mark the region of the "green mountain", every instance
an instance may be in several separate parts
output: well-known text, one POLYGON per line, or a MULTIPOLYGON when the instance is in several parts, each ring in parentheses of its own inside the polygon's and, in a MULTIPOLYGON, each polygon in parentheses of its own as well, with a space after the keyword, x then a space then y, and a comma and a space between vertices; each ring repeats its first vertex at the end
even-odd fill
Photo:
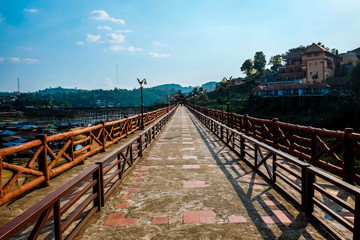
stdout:
MULTIPOLYGON (((135 89, 129 90, 116 88, 112 90, 104 90, 100 89, 94 90, 70 89, 58 87, 56 88, 49 88, 30 93, 22 93, 18 95, 16 101, 9 96, 11 95, 3 95, 3 100, 4 104, 0 105, 0 108, 12 108, 10 107, 19 108, 29 106, 40 107, 127 107, 140 106, 140 100, 141 96, 140 89, 135 89)), ((192 91, 193 87, 183 87, 178 84, 165 84, 149 88, 144 88, 144 105, 149 106, 167 103, 168 99, 168 95, 173 96, 180 90, 186 94, 192 91)), ((211 83, 202 84, 204 89, 209 89, 217 83, 211 83)))

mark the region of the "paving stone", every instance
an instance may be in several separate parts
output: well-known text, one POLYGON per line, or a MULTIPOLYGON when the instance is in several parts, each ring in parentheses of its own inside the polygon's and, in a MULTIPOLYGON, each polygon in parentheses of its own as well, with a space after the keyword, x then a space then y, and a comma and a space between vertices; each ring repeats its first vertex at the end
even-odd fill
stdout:
POLYGON ((130 185, 135 186, 141 185, 143 183, 141 181, 135 180, 131 182, 130 185))
POLYGON ((295 220, 293 218, 286 213, 286 211, 278 210, 273 210, 273 212, 279 220, 280 221, 283 223, 291 223, 295 220))
POLYGON ((130 203, 120 203, 116 205, 115 208, 128 208, 130 205, 130 203))
POLYGON ((238 216, 232 215, 228 217, 229 222, 232 223, 245 223, 246 221, 246 219, 242 216, 238 216))
POLYGON ((152 221, 152 224, 168 224, 168 217, 154 217, 152 221))
POLYGON ((136 218, 124 218, 119 220, 119 224, 117 225, 134 225, 136 224, 138 219, 136 218))
POLYGON ((183 216, 183 220, 185 224, 197 223, 214 224, 215 222, 215 215, 213 211, 184 211, 183 216))
POLYGON ((263 216, 261 217, 263 221, 267 224, 271 224, 278 223, 280 222, 278 218, 275 216, 263 216))
POLYGON ((133 199, 135 195, 124 195, 120 198, 123 199, 133 199))
POLYGON ((129 192, 137 192, 138 190, 138 188, 127 188, 126 191, 129 192))
POLYGON ((182 169, 199 169, 200 167, 200 165, 184 165, 183 164, 182 169))
POLYGON ((197 160, 198 159, 197 156, 195 156, 183 155, 183 159, 185 160, 194 159, 192 160, 197 160))
POLYGON ((119 225, 120 219, 123 219, 125 217, 125 213, 114 213, 110 214, 110 215, 106 221, 104 225, 108 226, 115 225, 119 225))

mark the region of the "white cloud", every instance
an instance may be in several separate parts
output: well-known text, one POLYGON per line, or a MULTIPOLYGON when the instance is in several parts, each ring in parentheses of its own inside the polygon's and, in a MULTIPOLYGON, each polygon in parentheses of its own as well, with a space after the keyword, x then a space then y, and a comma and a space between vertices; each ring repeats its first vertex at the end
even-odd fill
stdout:
POLYGON ((97 30, 112 30, 112 28, 108 26, 102 25, 104 26, 99 25, 97 28, 97 30))
POLYGON ((38 11, 38 9, 24 9, 25 12, 33 13, 37 13, 38 11))
POLYGON ((91 34, 87 34, 87 36, 86 40, 89 42, 92 42, 90 43, 96 42, 101 39, 101 36, 99 34, 95 35, 91 34))
POLYGON ((108 78, 105 78, 104 81, 105 81, 104 84, 105 88, 113 88, 114 86, 112 79, 108 78))
POLYGON ((95 20, 104 21, 109 21, 114 23, 118 23, 124 25, 125 25, 125 21, 124 20, 111 17, 110 17, 108 13, 102 10, 93 10, 90 14, 90 18, 95 20))
POLYGON ((149 55, 153 57, 159 58, 163 57, 167 57, 170 55, 168 54, 162 54, 154 52, 150 52, 149 55))
POLYGON ((16 57, 10 57, 8 60, 13 63, 19 63, 20 62, 20 58, 16 57))
POLYGON ((115 43, 121 43, 125 41, 125 37, 121 34, 109 33, 111 34, 107 34, 108 38, 109 38, 110 42, 115 43))
POLYGON ((20 62, 27 64, 33 64, 39 62, 39 60, 38 59, 30 58, 25 58, 20 60, 22 61, 20 62))
POLYGON ((11 57, 7 59, 9 60, 8 61, 12 63, 17 63, 32 64, 39 62, 39 60, 34 58, 21 58, 15 57, 11 57))
POLYGON ((75 44, 79 45, 83 45, 85 43, 81 41, 77 41, 77 43, 75 44))
POLYGON ((113 45, 115 46, 112 46, 109 48, 110 50, 115 52, 120 51, 127 51, 131 52, 144 50, 140 48, 136 48, 132 46, 128 47, 127 48, 122 46, 117 45, 113 45))
POLYGON ((4 62, 5 59, 2 57, 0 57, 0 63, 4 62))
POLYGON ((128 33, 133 31, 131 30, 116 30, 116 32, 123 33, 128 33))

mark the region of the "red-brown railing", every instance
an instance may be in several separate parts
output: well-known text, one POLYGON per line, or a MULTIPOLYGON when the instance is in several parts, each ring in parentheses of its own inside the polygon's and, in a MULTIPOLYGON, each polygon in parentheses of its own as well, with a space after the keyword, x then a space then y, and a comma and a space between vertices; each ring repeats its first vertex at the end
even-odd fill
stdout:
POLYGON ((229 127, 218 121, 197 111, 193 107, 188 107, 194 116, 224 142, 245 161, 253 167, 256 171, 269 181, 303 209, 306 215, 314 218, 335 237, 339 239, 352 239, 356 240, 360 239, 360 190, 358 187, 345 182, 294 157, 241 132, 229 127), (337 192, 341 194, 333 194, 337 192))
POLYGON ((194 109, 220 122, 275 148, 290 154, 301 160, 323 169, 342 178, 345 182, 360 184, 360 166, 356 166, 355 161, 360 162, 360 134, 354 133, 352 129, 345 129, 343 132, 298 125, 281 122, 276 119, 269 120, 256 118, 245 115, 230 113, 229 122, 228 124, 227 112, 192 105, 188 105, 194 109))
POLYGON ((70 181, 49 195, 32 207, 8 223, 0 229, 0 240, 12 238, 19 239, 36 239, 39 237, 46 239, 73 239, 85 225, 94 214, 99 211, 111 194, 140 159, 143 152, 170 119, 176 109, 173 109, 166 114, 133 139, 118 148, 90 167, 70 181))
MULTIPOLYGON (((106 148, 132 133, 140 128, 141 114, 134 116, 111 122, 103 122, 97 125, 74 131, 62 133, 50 136, 40 135, 38 139, 16 146, 0 149, 0 205, 7 203, 18 196, 40 185, 49 187, 51 178, 78 164, 84 163, 85 159, 100 151, 105 151, 106 148), (26 151, 32 154, 19 164, 9 158, 15 154, 21 154, 26 151)), ((174 108, 174 105, 144 114, 144 125, 148 125, 174 108)))

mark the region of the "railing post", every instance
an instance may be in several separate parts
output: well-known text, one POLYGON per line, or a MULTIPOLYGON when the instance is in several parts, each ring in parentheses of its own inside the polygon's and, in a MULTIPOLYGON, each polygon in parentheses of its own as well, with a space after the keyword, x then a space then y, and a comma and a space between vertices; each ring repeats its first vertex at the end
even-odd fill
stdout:
POLYGON ((39 166, 39 170, 44 174, 45 180, 41 185, 44 187, 50 186, 51 185, 50 180, 48 168, 47 159, 47 135, 43 134, 44 135, 39 135, 38 137, 42 142, 43 150, 41 154, 40 154, 38 158, 39 166))
POLYGON ((142 145, 142 135, 143 134, 139 135, 139 141, 138 139, 139 143, 139 147, 138 145, 139 149, 139 155, 141 158, 143 154, 142 145))
POLYGON ((105 199, 104 181, 103 168, 103 163, 101 162, 97 162, 95 163, 99 166, 100 178, 100 197, 101 207, 105 206, 104 205, 105 199))
POLYGON ((273 137, 272 141, 274 149, 275 148, 277 148, 278 138, 277 127, 277 123, 278 119, 277 118, 273 118, 272 121, 272 131, 273 137))
POLYGON ((277 158, 275 153, 273 153, 273 160, 272 158, 273 164, 273 179, 272 179, 274 183, 275 183, 277 179, 277 175, 276 171, 277 167, 277 158))
MULTIPOLYGON (((307 170, 308 166, 302 166, 301 169, 301 175, 302 179, 301 186, 301 207, 305 212, 306 210, 307 192, 307 180, 308 182, 307 175, 307 170)), ((311 198, 312 198, 314 193, 313 191, 311 198)), ((312 188, 312 183, 311 186, 312 188)), ((314 182, 314 179, 313 180, 314 182)))
POLYGON ((125 138, 129 137, 128 136, 128 125, 129 127, 128 121, 128 117, 127 116, 123 118, 127 118, 126 119, 123 124, 125 125, 123 126, 125 131, 125 138))
POLYGON ((240 154, 242 158, 245 158, 245 138, 240 135, 240 154))
POLYGON ((360 196, 358 195, 356 195, 355 198, 355 205, 354 222, 354 227, 353 236, 353 240, 357 240, 360 239, 360 230, 359 232, 360 226, 360 196))
POLYGON ((353 128, 347 128, 344 130, 343 141, 343 155, 344 159, 343 176, 343 180, 349 183, 353 183, 354 181, 353 176, 354 176, 353 172, 354 164, 354 147, 353 142, 350 138, 350 136, 353 132, 353 128))
POLYGON ((314 209, 313 199, 314 195, 314 189, 313 185, 315 181, 315 175, 309 171, 307 169, 306 174, 306 179, 305 202, 305 212, 308 217, 310 217, 311 216, 314 209))
POLYGON ((316 160, 315 158, 317 151, 316 135, 313 131, 311 134, 311 164, 316 165, 314 164, 316 160))
POLYGON ((95 181, 96 179, 97 183, 93 186, 93 193, 97 193, 98 195, 94 200, 93 202, 94 206, 98 208, 98 211, 100 211, 101 207, 101 195, 102 193, 100 184, 101 182, 100 177, 101 179, 100 166, 92 175, 93 181, 95 181))
POLYGON ((244 116, 244 121, 243 119, 244 123, 244 127, 245 133, 247 135, 249 135, 249 131, 248 120, 248 116, 246 113, 244 116))
POLYGON ((255 163, 254 166, 257 166, 258 154, 258 148, 257 144, 254 144, 254 159, 255 163))
POLYGON ((102 150, 101 151, 101 152, 105 152, 105 140, 106 142, 105 135, 105 122, 103 121, 99 122, 102 124, 102 131, 101 138, 101 142, 103 146, 102 150))
POLYGON ((61 240, 62 238, 61 224, 60 207, 60 200, 59 200, 55 202, 53 210, 54 220, 54 231, 55 239, 57 240, 61 240))
POLYGON ((220 132, 221 130, 220 134, 221 138, 220 136, 221 140, 223 140, 223 125, 220 126, 220 132))

